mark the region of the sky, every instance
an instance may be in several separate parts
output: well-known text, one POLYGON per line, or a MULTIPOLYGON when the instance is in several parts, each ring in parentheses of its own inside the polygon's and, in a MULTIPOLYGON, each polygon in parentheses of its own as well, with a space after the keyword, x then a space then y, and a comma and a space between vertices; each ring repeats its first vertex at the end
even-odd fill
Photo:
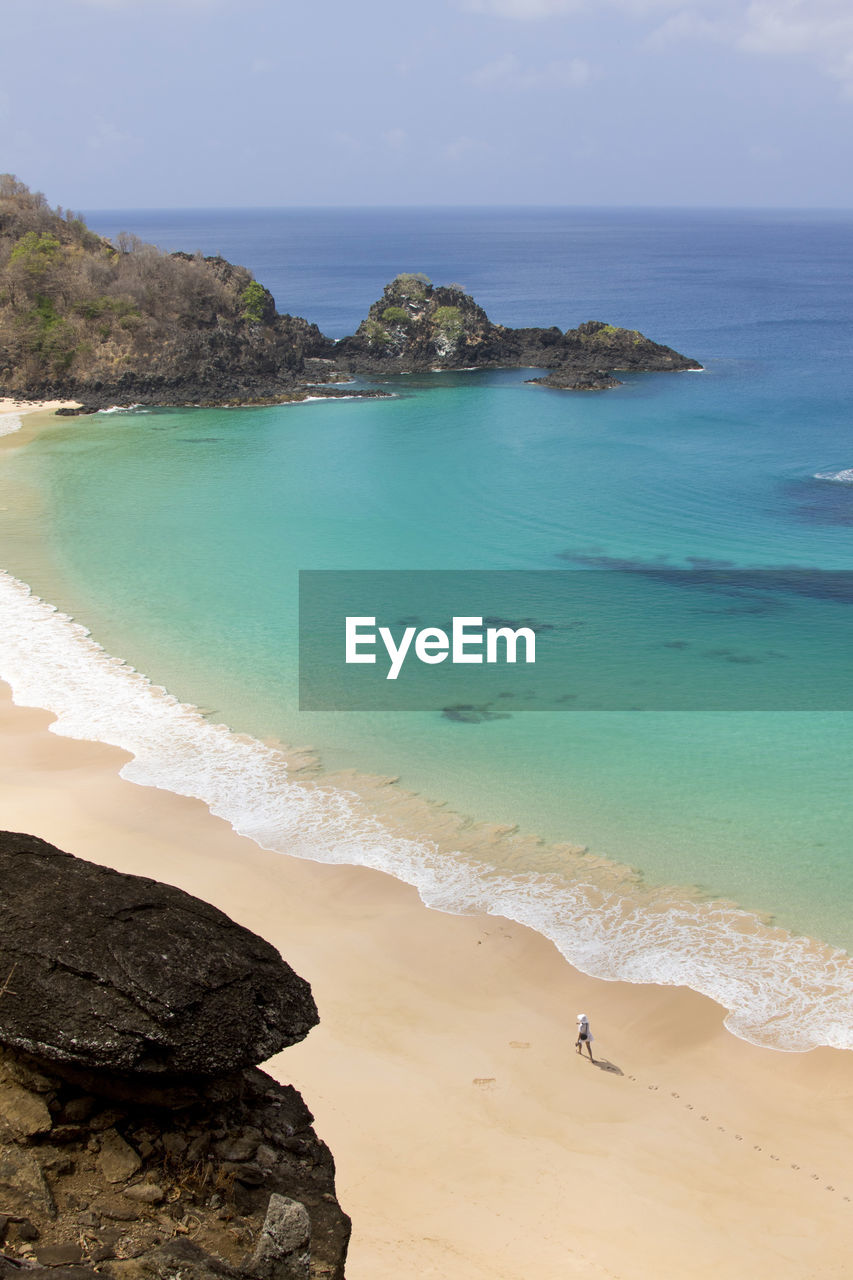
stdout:
POLYGON ((714 206, 853 208, 853 0, 298 0, 0 0, 5 53, 0 93, 0 167, 57 203, 76 209, 401 205, 714 206))

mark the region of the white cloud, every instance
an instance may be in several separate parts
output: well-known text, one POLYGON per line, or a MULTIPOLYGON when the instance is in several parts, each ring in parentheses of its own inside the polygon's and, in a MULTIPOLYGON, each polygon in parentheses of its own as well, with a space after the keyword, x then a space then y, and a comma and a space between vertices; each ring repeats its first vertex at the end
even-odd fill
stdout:
POLYGON ((821 72, 842 81, 848 91, 853 92, 853 7, 850 0, 728 0, 728 4, 712 0, 687 0, 680 10, 656 31, 649 43, 685 38, 721 40, 740 52, 767 57, 796 57, 808 60, 821 72))
POLYGON ((673 45, 692 40, 724 42, 735 39, 736 30, 724 16, 718 16, 716 20, 710 20, 696 8, 682 8, 668 17, 645 38, 642 47, 648 50, 662 50, 673 45))
POLYGON ((462 135, 443 146, 441 153, 444 159, 456 163, 468 160, 475 156, 491 152, 492 148, 487 144, 468 135, 462 135))
POLYGON ((77 4, 87 8, 119 10, 146 8, 161 8, 177 6, 192 9, 208 9, 221 6, 223 0, 76 0, 77 4))
POLYGON ((584 0, 463 0, 463 7, 470 11, 523 20, 540 19, 578 10, 584 6, 584 0))
MULTIPOLYGON (((685 0, 457 0, 466 11, 520 20, 539 20, 579 12, 596 12, 605 7, 618 9, 639 17, 679 8, 684 4, 685 0)), ((686 0, 689 5, 692 0, 686 0)))
MULTIPOLYGON (((766 57, 795 57, 809 60, 820 72, 838 79, 853 97, 853 0, 456 0, 463 8, 476 13, 524 21, 555 19, 575 15, 612 22, 618 14, 648 28, 640 48, 659 51, 683 41, 715 41, 744 54, 766 57)), ((500 65, 508 61, 502 58, 492 65, 496 79, 513 79, 512 68, 501 74, 500 65)), ((474 83, 488 83, 490 68, 486 67, 474 75, 482 78, 474 83)), ((514 75, 516 88, 524 74, 519 71, 514 75)))
POLYGON ((795 54, 817 49, 845 48, 849 51, 853 43, 853 9, 848 0, 757 0, 746 7, 743 35, 739 42, 741 47, 758 52, 776 54, 795 54))
POLYGON ((853 8, 848 0, 756 0, 747 6, 742 30, 737 41, 737 47, 748 52, 767 55, 808 56, 823 71, 841 81, 847 94, 853 96, 853 8))
POLYGON ((471 73, 468 78, 475 87, 485 89, 523 91, 537 89, 560 88, 578 88, 587 84, 594 75, 593 68, 585 60, 578 58, 554 61, 537 68, 524 68, 514 54, 510 54, 484 65, 471 73))

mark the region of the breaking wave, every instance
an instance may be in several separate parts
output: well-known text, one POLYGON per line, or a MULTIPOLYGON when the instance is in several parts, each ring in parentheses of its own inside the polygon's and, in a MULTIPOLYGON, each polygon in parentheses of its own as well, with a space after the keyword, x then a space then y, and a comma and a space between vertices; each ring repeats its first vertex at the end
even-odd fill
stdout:
POLYGON ((11 434, 21 429, 22 425, 21 415, 13 413, 0 415, 0 436, 11 434))
POLYGON ((477 911, 503 916, 549 937, 573 966, 600 979, 692 987, 725 1007, 727 1029, 747 1041, 778 1049, 801 1052, 822 1045, 853 1049, 853 960, 844 952, 770 926, 732 905, 696 900, 673 890, 637 888, 636 894, 595 881, 595 875, 507 874, 466 853, 441 853, 433 840, 398 835, 369 813, 356 793, 293 779, 283 752, 206 719, 197 708, 183 703, 98 645, 84 627, 32 594, 26 584, 0 573, 0 610, 4 621, 0 676, 12 686, 16 703, 47 708, 57 716, 53 731, 71 738, 95 740, 120 747, 134 757, 120 771, 130 781, 201 799, 238 832, 267 849, 320 862, 370 866, 416 887, 427 906, 454 913, 477 911))
POLYGON ((813 478, 821 480, 825 480, 838 483, 853 484, 853 468, 841 470, 836 472, 825 472, 815 473, 813 478))

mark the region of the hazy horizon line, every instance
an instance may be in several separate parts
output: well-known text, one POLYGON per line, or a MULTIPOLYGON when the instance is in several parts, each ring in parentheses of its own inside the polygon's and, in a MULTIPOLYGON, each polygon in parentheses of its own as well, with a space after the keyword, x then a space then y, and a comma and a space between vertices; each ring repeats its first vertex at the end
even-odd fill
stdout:
POLYGON ((85 206, 80 210, 85 214, 132 212, 136 213, 225 212, 375 212, 382 211, 489 212, 493 211, 562 212, 582 211, 591 212, 620 212, 771 213, 853 214, 852 205, 671 204, 634 203, 627 204, 496 204, 321 204, 307 204, 208 205, 137 205, 85 206))

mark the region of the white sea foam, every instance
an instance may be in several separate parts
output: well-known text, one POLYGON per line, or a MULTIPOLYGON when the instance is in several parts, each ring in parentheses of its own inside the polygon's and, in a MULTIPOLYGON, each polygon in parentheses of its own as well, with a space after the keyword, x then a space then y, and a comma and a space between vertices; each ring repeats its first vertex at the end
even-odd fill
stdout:
POLYGON ((540 874, 505 874, 479 861, 440 853, 430 841, 397 836, 365 812, 355 794, 303 784, 288 776, 285 758, 273 748, 205 720, 196 708, 186 705, 101 648, 83 627, 36 597, 13 577, 0 573, 0 612, 3 640, 0 650, 0 676, 12 686, 16 703, 47 708, 58 716, 54 731, 67 737, 97 740, 123 748, 134 756, 120 771, 129 781, 203 799, 213 812, 265 848, 312 860, 374 867, 416 886, 426 905, 449 912, 483 911, 525 924, 552 939, 569 962, 585 972, 604 979, 688 986, 718 1001, 727 1011, 726 1026, 740 1038, 780 1049, 803 1051, 822 1045, 853 1049, 853 961, 842 951, 765 926, 749 913, 717 904, 678 899, 671 893, 648 894, 641 904, 620 893, 540 874))
MULTIPOLYGON (((316 402, 337 403, 347 400, 365 399, 366 397, 355 394, 345 394, 336 396, 308 395, 299 400, 284 402, 283 407, 290 405, 296 405, 316 402)), ((397 398, 389 396, 388 398, 397 398)))
POLYGON ((814 478, 824 480, 840 483, 853 484, 853 468, 832 472, 827 472, 815 473, 814 478))
POLYGON ((0 436, 11 434, 21 429, 22 425, 21 415, 12 413, 0 415, 0 436))

